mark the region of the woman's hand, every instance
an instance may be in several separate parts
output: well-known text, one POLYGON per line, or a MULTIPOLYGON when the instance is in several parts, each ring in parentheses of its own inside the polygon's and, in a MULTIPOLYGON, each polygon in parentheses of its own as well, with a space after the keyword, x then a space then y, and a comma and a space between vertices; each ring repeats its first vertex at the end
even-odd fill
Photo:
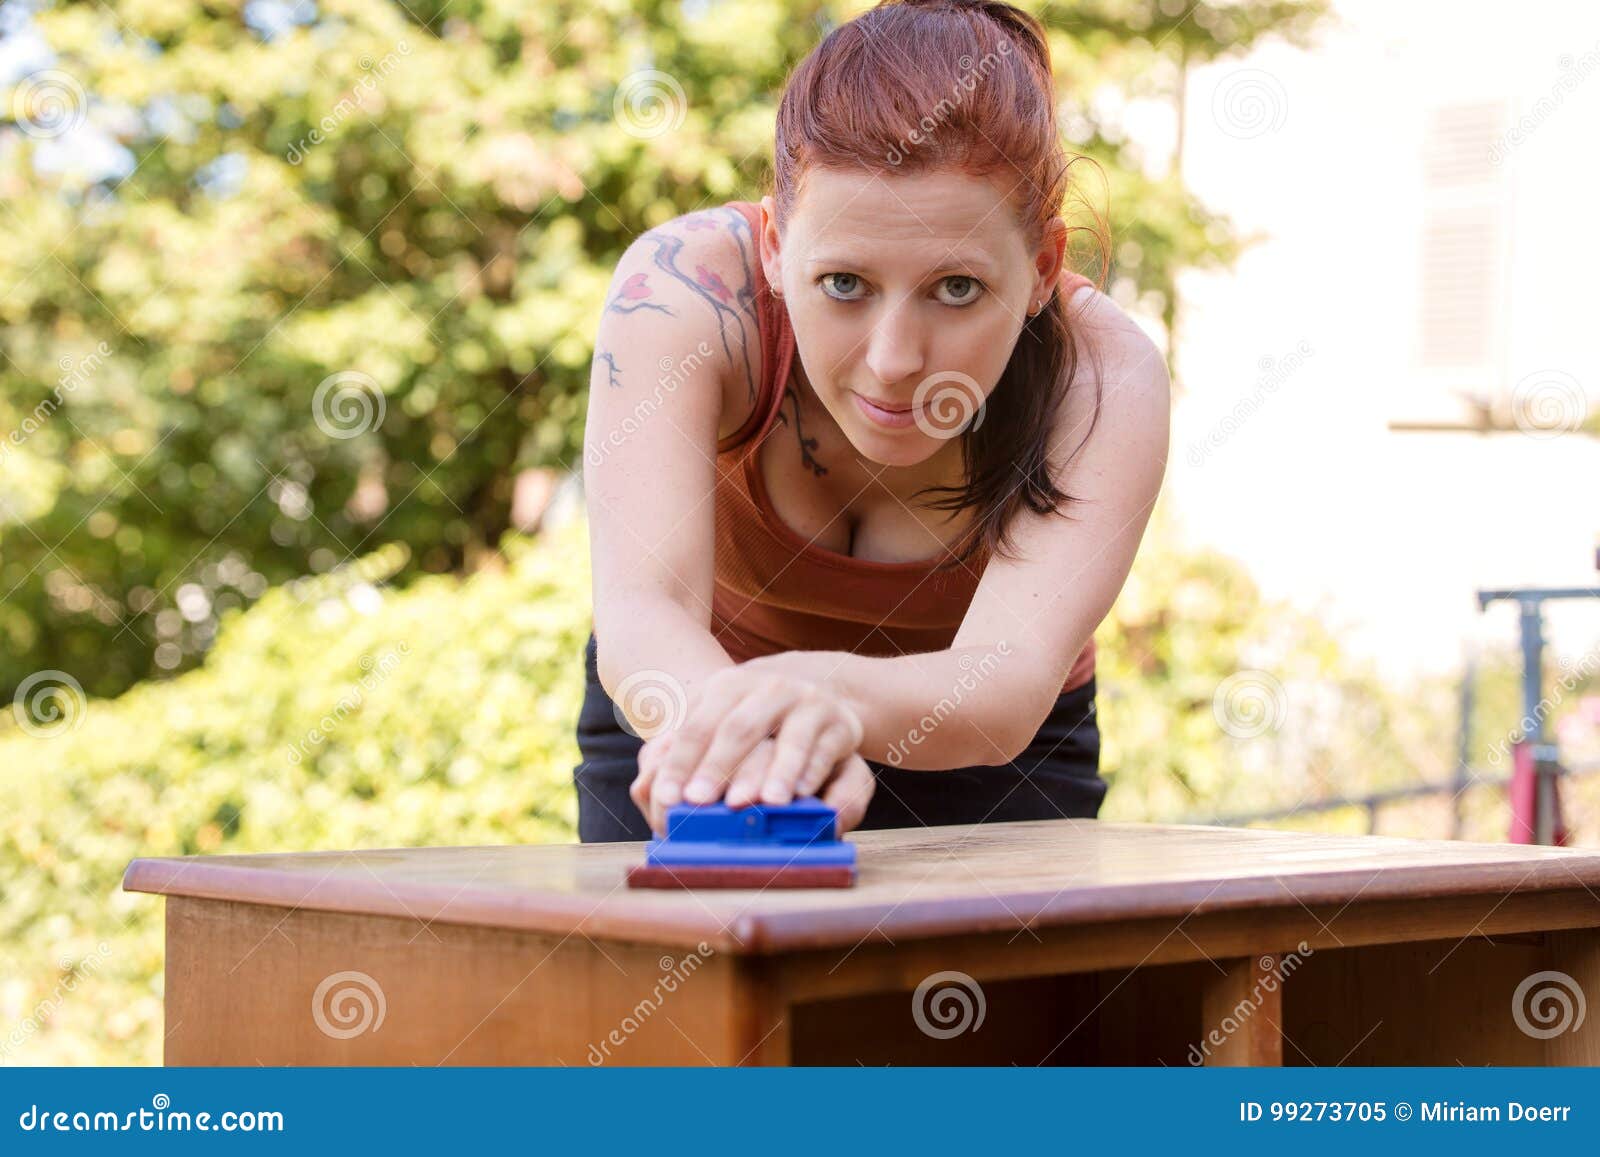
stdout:
POLYGON ((743 664, 717 672, 703 686, 678 729, 649 740, 640 753, 640 774, 630 792, 657 831, 667 809, 681 801, 704 804, 725 796, 729 806, 740 807, 756 801, 784 805, 797 796, 818 794, 839 812, 840 831, 860 822, 876 781, 857 753, 864 729, 854 708, 819 682, 773 670, 756 671, 743 664))
MULTIPOLYGON (((865 760, 857 754, 853 754, 832 769, 820 789, 797 791, 796 795, 815 794, 837 813, 836 829, 839 836, 857 827, 862 821, 876 785, 876 780, 865 760)), ((665 835, 666 809, 653 800, 653 785, 664 756, 671 746, 675 733, 665 733, 646 743, 639 756, 639 772, 630 788, 630 796, 656 835, 665 835)), ((758 777, 770 763, 777 742, 767 738, 741 762, 740 773, 758 777)))

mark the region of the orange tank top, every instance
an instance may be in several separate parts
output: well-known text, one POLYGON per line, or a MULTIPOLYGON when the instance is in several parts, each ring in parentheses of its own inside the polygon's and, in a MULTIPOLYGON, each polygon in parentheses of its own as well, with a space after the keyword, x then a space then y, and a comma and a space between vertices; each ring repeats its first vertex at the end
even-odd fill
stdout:
MULTIPOLYGON (((781 520, 768 497, 758 465, 758 451, 774 428, 796 350, 785 304, 772 294, 759 259, 754 261, 755 300, 764 371, 751 415, 739 430, 719 441, 715 493, 715 573, 712 632, 735 662, 789 650, 837 650, 878 657, 945 649, 952 643, 981 578, 987 556, 983 548, 961 565, 935 570, 949 556, 895 563, 860 559, 812 544, 781 520)), ((1061 691, 1074 690, 1094 675, 1095 644, 1092 636, 1073 664, 1061 691)), ((727 204, 745 214, 753 237, 760 235, 759 205, 735 200, 727 204)), ((1062 292, 1070 294, 1091 280, 1072 273, 1064 274, 1062 292)))

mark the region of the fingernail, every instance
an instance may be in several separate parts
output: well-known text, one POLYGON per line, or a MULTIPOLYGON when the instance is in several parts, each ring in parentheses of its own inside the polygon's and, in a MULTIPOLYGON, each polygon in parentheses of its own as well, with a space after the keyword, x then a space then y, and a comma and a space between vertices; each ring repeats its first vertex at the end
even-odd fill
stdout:
POLYGON ((696 778, 691 780, 686 790, 686 797, 693 803, 703 803, 709 800, 711 793, 711 784, 708 780, 701 778, 696 778))
POLYGON ((670 806, 680 801, 679 788, 676 783, 669 782, 661 785, 660 789, 657 794, 658 801, 663 806, 670 806))

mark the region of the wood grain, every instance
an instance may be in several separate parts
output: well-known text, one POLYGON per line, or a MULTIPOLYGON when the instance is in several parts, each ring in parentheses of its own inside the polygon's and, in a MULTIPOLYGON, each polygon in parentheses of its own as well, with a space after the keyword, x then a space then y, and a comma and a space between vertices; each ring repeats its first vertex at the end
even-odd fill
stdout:
POLYGON ((1112 921, 1185 918, 1195 914, 1456 897, 1480 898, 1484 914, 1508 896, 1562 890, 1586 892, 1595 900, 1593 925, 1600 926, 1600 853, 1577 849, 1204 827, 1055 820, 856 833, 859 883, 852 889, 784 889, 683 892, 629 890, 626 869, 643 859, 643 843, 363 850, 139 859, 130 864, 123 885, 131 891, 341 912, 397 916, 437 922, 673 946, 707 943, 721 953, 769 953, 977 933, 1094 925, 1112 921))
POLYGON ((742 971, 742 958, 627 944, 599 945, 585 938, 203 900, 168 899, 165 1064, 212 1066, 287 1065, 735 1065, 786 1062, 764 1038, 781 1020, 742 971))
POLYGON ((1580 850, 1065 820, 860 834, 857 888, 630 892, 624 875, 642 859, 643 844, 413 849, 135 860, 124 886, 167 895, 167 1064, 220 1064, 1572 1064, 1600 1064, 1600 1013, 1544 1038, 1512 999, 1524 981, 1600 999, 1600 854, 1580 850), (982 1013, 954 1034, 919 1013, 918 995, 937 977, 956 983, 982 1013))
POLYGON ((1214 1066, 1281 1066, 1283 1062, 1283 977, 1280 971, 1281 959, 1272 954, 1221 961, 1219 974, 1205 979, 1202 997, 1203 1041, 1207 1046, 1205 1063, 1214 1066), (1221 1040, 1212 1047, 1211 1033, 1221 1040))

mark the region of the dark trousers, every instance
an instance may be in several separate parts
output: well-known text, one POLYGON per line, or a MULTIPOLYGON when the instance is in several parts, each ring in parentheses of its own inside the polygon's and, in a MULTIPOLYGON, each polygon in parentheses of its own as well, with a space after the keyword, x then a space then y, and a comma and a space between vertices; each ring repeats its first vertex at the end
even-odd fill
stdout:
MULTIPOLYGON (((1108 786, 1098 773, 1100 739, 1095 710, 1095 680, 1061 696, 1026 750, 1011 764, 935 771, 895 768, 868 761, 878 784, 859 830, 1042 819, 1095 818, 1108 786)), ((595 637, 591 632, 585 651, 587 685, 576 733, 581 759, 574 773, 578 799, 579 839, 584 842, 647 840, 654 834, 627 792, 637 774, 637 755, 644 742, 621 727, 613 703, 598 678, 595 637)))

